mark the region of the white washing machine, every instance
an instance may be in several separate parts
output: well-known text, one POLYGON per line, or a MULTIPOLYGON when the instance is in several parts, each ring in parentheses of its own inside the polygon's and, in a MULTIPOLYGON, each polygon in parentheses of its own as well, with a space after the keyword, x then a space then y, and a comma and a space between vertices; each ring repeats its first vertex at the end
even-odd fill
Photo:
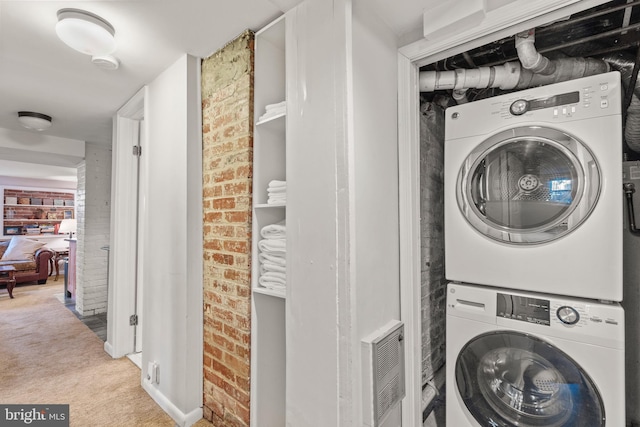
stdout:
POLYGON ((445 232, 446 276, 448 280, 588 298, 618 301, 622 300, 622 141, 620 76, 617 71, 498 96, 446 109, 445 144, 445 232))
POLYGON ((456 427, 534 427, 623 427, 625 423, 624 312, 618 303, 602 303, 586 300, 487 287, 450 283, 448 287, 447 308, 446 423, 456 427))

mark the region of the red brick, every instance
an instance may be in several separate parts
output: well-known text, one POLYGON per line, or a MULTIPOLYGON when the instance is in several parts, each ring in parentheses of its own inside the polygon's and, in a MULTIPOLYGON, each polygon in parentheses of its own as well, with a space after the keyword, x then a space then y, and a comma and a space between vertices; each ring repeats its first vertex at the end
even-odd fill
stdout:
POLYGON ((213 203, 213 208, 217 210, 232 209, 236 208, 236 202, 234 198, 230 197, 226 198, 223 198, 214 200, 213 203))
POLYGON ((247 223, 250 217, 250 212, 244 211, 238 211, 234 212, 225 212, 224 214, 224 218, 227 222, 236 223, 247 223))
POLYGON ((245 241, 224 241, 223 246, 226 251, 246 254, 248 251, 249 244, 245 241))

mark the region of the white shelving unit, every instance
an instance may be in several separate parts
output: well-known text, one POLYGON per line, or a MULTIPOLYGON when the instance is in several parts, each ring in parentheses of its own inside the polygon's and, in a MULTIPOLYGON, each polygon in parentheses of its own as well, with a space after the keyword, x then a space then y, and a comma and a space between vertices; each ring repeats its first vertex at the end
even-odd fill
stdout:
POLYGON ((273 180, 286 181, 286 113, 279 114, 260 120, 268 105, 277 104, 286 100, 285 53, 285 16, 282 16, 255 34, 254 114, 256 121, 254 129, 253 197, 252 288, 251 379, 251 425, 262 426, 285 426, 286 372, 286 323, 285 319, 286 291, 268 289, 259 284, 260 268, 258 242, 261 238, 260 231, 264 226, 286 220, 286 203, 269 204, 267 190, 269 182, 273 180))

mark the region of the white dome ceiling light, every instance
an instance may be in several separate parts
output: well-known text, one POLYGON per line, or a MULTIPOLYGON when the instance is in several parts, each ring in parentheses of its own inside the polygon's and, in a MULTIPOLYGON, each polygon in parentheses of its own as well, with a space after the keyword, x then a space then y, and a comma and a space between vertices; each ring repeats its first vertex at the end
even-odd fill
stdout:
POLYGON ((93 64, 101 68, 108 70, 117 70, 120 64, 117 58, 116 58, 111 55, 94 55, 91 60, 93 64))
POLYGON ((83 10, 70 8, 64 8, 57 11, 58 22, 56 25, 56 33, 61 40, 70 47, 82 53, 94 56, 107 55, 113 52, 116 48, 115 37, 115 29, 110 23, 97 15, 83 10))
POLYGON ((28 129, 39 131, 42 131, 47 129, 51 126, 52 122, 52 118, 50 116, 36 112, 20 111, 18 114, 18 119, 21 125, 28 129))

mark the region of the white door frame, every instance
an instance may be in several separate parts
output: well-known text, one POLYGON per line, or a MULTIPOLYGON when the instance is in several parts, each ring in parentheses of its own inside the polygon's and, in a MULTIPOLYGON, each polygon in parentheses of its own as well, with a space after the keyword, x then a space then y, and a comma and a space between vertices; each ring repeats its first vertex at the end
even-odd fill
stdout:
POLYGON ((405 340, 406 397, 403 401, 403 426, 422 426, 422 378, 421 281, 420 203, 419 124, 419 68, 434 62, 540 25, 564 18, 574 13, 605 3, 610 0, 517 0, 508 2, 500 8, 487 12, 482 22, 476 26, 459 28, 455 31, 442 31, 448 35, 441 38, 422 39, 399 49, 398 62, 398 98, 399 190, 401 317, 405 324, 405 340))
POLYGON ((119 358, 134 351, 134 329, 129 323, 129 317, 136 312, 136 262, 139 257, 136 248, 136 241, 138 228, 134 213, 138 204, 137 193, 131 184, 138 181, 138 170, 137 159, 132 152, 133 146, 137 145, 141 134, 140 125, 144 115, 146 87, 137 92, 115 115, 113 129, 111 201, 111 227, 109 259, 109 273, 107 319, 107 339, 104 345, 105 351, 114 358, 119 358))

